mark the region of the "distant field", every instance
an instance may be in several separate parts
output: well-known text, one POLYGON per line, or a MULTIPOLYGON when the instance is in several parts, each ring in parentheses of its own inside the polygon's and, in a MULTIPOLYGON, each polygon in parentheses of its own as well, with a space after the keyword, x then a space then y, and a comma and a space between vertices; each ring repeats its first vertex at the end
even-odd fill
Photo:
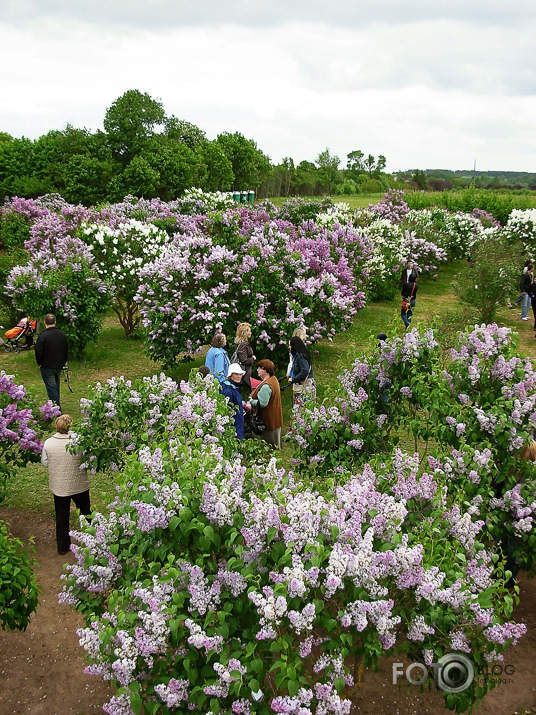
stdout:
MULTIPOLYGON (((375 193, 373 194, 368 194, 344 196, 335 196, 331 197, 334 202, 344 202, 349 204, 352 209, 355 208, 367 207, 371 203, 378 203, 385 193, 375 193)), ((279 207, 291 197, 278 197, 268 199, 278 207, 279 207)), ((317 196, 315 197, 300 197, 309 200, 316 200, 321 201, 325 196, 317 196)))

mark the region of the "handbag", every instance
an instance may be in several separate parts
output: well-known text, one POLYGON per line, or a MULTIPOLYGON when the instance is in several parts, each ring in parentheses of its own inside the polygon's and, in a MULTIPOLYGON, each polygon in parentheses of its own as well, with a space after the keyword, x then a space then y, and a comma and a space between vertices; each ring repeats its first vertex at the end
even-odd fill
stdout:
POLYGON ((250 417, 250 422, 252 430, 256 435, 261 435, 265 432, 266 428, 261 416, 259 415, 257 411, 253 411, 250 417))
POLYGON ((312 364, 310 364, 310 367, 307 375, 303 382, 298 384, 293 382, 292 385, 293 393, 296 394, 302 394, 309 380, 312 369, 312 364))

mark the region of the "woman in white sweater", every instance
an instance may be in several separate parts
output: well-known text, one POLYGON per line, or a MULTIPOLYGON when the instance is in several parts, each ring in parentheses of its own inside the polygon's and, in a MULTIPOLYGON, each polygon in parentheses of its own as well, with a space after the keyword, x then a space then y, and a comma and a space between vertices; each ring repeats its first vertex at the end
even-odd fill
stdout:
POLYGON ((80 469, 80 456, 67 451, 67 447, 70 443, 69 433, 72 423, 72 418, 68 415, 64 414, 57 418, 55 425, 57 432, 45 441, 41 457, 41 463, 48 467, 49 477, 49 487, 54 496, 56 523, 56 536, 58 552, 62 556, 70 550, 71 542, 69 532, 70 503, 72 498, 76 506, 82 514, 86 516, 90 514, 89 480, 86 469, 80 469))

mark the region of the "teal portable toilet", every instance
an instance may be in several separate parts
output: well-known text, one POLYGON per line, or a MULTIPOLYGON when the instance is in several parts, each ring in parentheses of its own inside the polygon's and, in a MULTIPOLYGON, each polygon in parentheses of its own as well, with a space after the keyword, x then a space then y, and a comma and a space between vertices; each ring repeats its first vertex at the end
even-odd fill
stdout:
POLYGON ((246 203, 248 198, 248 192, 246 191, 242 191, 240 195, 240 199, 241 203, 246 203))
POLYGON ((253 203, 255 199, 255 193, 253 190, 249 190, 248 193, 248 201, 251 203, 253 203))
POLYGON ((234 202, 240 203, 241 199, 241 196, 239 191, 233 191, 233 194, 232 194, 234 202))

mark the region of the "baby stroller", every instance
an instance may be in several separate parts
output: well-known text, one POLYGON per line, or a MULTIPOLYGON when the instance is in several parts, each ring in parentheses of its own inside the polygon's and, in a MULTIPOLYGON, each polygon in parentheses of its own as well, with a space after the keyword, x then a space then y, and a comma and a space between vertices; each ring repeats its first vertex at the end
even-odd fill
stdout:
POLYGON ((33 345, 37 327, 37 320, 26 317, 22 317, 15 327, 7 330, 5 334, 6 340, 4 343, 4 350, 7 352, 19 353, 21 349, 30 349, 33 345))

